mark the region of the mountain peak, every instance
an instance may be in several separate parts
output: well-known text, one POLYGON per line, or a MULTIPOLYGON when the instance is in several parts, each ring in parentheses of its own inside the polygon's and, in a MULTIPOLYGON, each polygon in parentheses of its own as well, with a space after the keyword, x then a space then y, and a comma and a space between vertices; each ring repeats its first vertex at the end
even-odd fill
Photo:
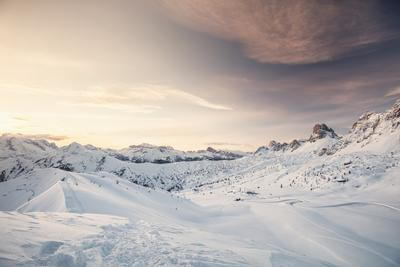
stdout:
POLYGON ((393 119, 400 118, 400 99, 397 99, 393 106, 389 109, 387 110, 386 119, 393 119))
POLYGON ((207 147, 206 151, 213 153, 216 153, 217 151, 217 150, 211 147, 207 147))
POLYGON ((270 142, 268 146, 270 150, 271 149, 273 151, 278 151, 283 150, 289 145, 286 143, 281 143, 274 140, 270 141, 270 142))
POLYGON ((314 125, 312 133, 309 139, 310 141, 314 141, 327 137, 333 138, 337 138, 338 136, 334 131, 333 129, 329 127, 324 123, 319 124, 319 123, 315 125, 314 125))

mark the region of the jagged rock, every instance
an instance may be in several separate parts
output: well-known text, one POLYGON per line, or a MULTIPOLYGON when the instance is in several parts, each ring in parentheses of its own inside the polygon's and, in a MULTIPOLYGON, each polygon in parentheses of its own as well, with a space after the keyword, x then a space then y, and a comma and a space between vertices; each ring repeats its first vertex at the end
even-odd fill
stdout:
POLYGON ((278 151, 287 150, 285 149, 289 146, 288 145, 287 143, 281 143, 274 140, 270 141, 270 142, 268 146, 270 150, 274 151, 278 151))
POLYGON ((289 144, 289 146, 291 150, 292 151, 293 151, 300 147, 301 145, 299 141, 295 139, 289 144))
POLYGON ((217 150, 211 147, 209 147, 205 150, 212 153, 216 153, 217 151, 217 150))
POLYGON ((3 170, 0 175, 0 182, 3 182, 7 180, 6 178, 6 174, 5 170, 3 170))
POLYGON ((318 152, 318 156, 322 156, 326 154, 327 154, 328 150, 327 148, 323 148, 318 152))
POLYGON ((338 136, 334 131, 333 129, 328 127, 326 124, 322 123, 323 124, 317 124, 313 127, 313 131, 311 137, 310 135, 309 141, 313 142, 319 139, 321 139, 327 137, 334 138, 338 138, 338 136))
POLYGON ((398 99, 392 107, 392 108, 388 110, 386 115, 385 118, 387 120, 397 119, 400 118, 400 99, 398 99))
POLYGON ((254 153, 255 154, 257 154, 268 151, 269 150, 267 146, 262 146, 258 148, 257 149, 254 153))
MULTIPOLYGON (((379 142, 379 140, 383 140, 385 138, 390 138, 392 141, 386 140, 386 144, 393 143, 392 148, 396 147, 399 143, 398 139, 399 135, 400 116, 400 99, 395 102, 395 103, 391 108, 386 111, 381 113, 367 112, 363 113, 357 121, 353 125, 351 129, 348 134, 344 138, 345 146, 357 144, 361 145, 363 147, 369 144, 379 142)), ((388 150, 390 147, 388 145, 388 150)))

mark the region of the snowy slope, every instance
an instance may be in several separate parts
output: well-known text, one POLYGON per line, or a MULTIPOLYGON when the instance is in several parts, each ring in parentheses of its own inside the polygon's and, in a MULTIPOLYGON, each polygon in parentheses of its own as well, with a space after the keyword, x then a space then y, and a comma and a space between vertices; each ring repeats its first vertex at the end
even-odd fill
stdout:
POLYGON ((347 150, 357 150, 377 152, 378 153, 394 151, 399 151, 400 147, 399 145, 400 141, 400 98, 393 106, 393 107, 382 113, 366 112, 353 124, 349 134, 344 137, 344 142, 347 147, 347 150))
POLYGON ((275 141, 251 154, 232 160, 181 160, 177 158, 222 153, 211 150, 200 152, 180 152, 168 147, 158 147, 147 145, 134 146, 118 151, 74 143, 61 148, 44 141, 29 140, 21 136, 3 135, 0 139, 0 172, 7 181, 0 183, 0 236, 4 241, 0 248, 0 266, 13 266, 19 264, 23 266, 170 266, 174 265, 193 266, 400 266, 400 260, 400 144, 399 139, 400 101, 384 113, 367 113, 358 120, 347 135, 339 136, 325 124, 317 124, 312 130, 310 137, 283 144, 275 141), (164 164, 150 163, 162 158, 164 164))
MULTIPOLYGON (((10 242, 1 250, 0 264, 7 264, 68 266, 68 264, 94 266, 170 265, 253 266, 320 266, 327 265, 350 266, 398 266, 400 248, 398 223, 400 223, 399 202, 395 196, 400 194, 396 168, 380 177, 371 187, 356 195, 350 188, 321 195, 316 195, 301 191, 282 191, 278 189, 259 190, 257 195, 242 194, 242 201, 235 201, 217 187, 207 190, 207 197, 201 197, 199 192, 187 191, 186 196, 198 204, 165 192, 141 187, 114 176, 103 174, 83 174, 59 171, 59 180, 48 183, 53 174, 53 169, 48 169, 34 175, 39 194, 15 209, 20 213, 8 212, 0 213, 0 224, 6 226, 0 229, 0 236, 10 242)), ((240 186, 254 190, 258 184, 251 180, 240 186)), ((11 194, 1 198, 1 202, 10 202, 16 196, 11 194)), ((12 191, 12 183, 20 177, 2 184, 12 191)))
POLYGON ((159 147, 148 145, 132 146, 128 149, 116 150, 96 148, 90 145, 82 145, 74 142, 67 146, 58 148, 55 144, 51 144, 44 140, 31 140, 20 135, 13 135, 5 134, 0 137, 0 182, 11 179, 30 172, 37 168, 55 168, 68 171, 83 172, 94 172, 105 171, 117 175, 137 184, 154 188, 161 188, 167 190, 176 190, 182 188, 183 177, 193 172, 198 172, 203 166, 209 164, 202 161, 228 161, 243 157, 246 153, 219 151, 209 148, 203 151, 191 152, 179 151, 169 147, 159 147), (161 163, 177 163, 175 164, 159 164, 161 163))

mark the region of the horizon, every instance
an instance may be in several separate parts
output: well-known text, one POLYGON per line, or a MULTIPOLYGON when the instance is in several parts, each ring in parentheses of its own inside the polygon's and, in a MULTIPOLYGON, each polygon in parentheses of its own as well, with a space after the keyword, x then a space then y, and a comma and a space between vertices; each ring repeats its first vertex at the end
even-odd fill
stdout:
POLYGON ((299 1, 294 9, 290 1, 270 1, 268 7, 264 1, 253 0, 243 3, 239 1, 227 2, 219 5, 214 1, 203 2, 153 0, 144 2, 120 1, 87 1, 83 2, 42 0, 33 2, 4 0, 0 2, 0 22, 5 26, 0 31, 3 40, 0 46, 0 90, 2 94, 0 116, 0 132, 19 133, 30 136, 47 136, 61 146, 73 142, 117 149, 143 143, 166 145, 182 150, 198 150, 208 146, 231 150, 252 151, 272 140, 284 142, 309 135, 311 127, 317 123, 325 123, 339 134, 345 134, 354 122, 364 111, 371 110, 379 112, 389 108, 400 95, 400 19, 397 15, 400 10, 400 4, 395 1, 355 1, 339 4, 299 1), (320 11, 311 20, 308 16, 316 10, 320 11))
MULTIPOLYGON (((194 150, 186 150, 178 148, 168 144, 153 144, 147 143, 131 144, 126 146, 118 147, 97 146, 90 143, 80 143, 75 140, 70 140, 71 138, 64 136, 59 136, 48 134, 27 134, 19 133, 6 132, 0 133, 0 137, 2 136, 13 135, 20 136, 28 139, 37 140, 45 140, 51 143, 53 143, 60 147, 67 146, 72 144, 77 143, 84 146, 88 145, 92 145, 98 148, 105 149, 113 149, 117 150, 127 148, 131 146, 140 146, 144 145, 157 146, 164 146, 171 147, 174 149, 185 151, 194 151, 205 150, 209 147, 216 148, 222 150, 231 151, 254 152, 259 148, 266 145, 271 141, 276 141, 280 143, 289 143, 295 140, 305 140, 308 138, 306 136, 301 138, 299 137, 289 140, 270 139, 265 143, 259 145, 253 149, 243 149, 237 148, 237 144, 231 144, 222 142, 208 143, 203 144, 203 148, 198 149, 194 150)), ((370 111, 365 111, 360 114, 359 118, 364 114, 368 112, 378 113, 375 111, 368 110, 370 111)), ((314 124, 325 124, 330 128, 329 124, 323 122, 319 122, 314 124)), ((342 136, 350 132, 348 131, 345 133, 339 133, 339 136, 342 136)), ((395 103, 400 102, 400 98, 394 100, 395 103)), ((338 133, 333 127, 332 129, 337 133, 338 133)), ((247 146, 250 147, 250 145, 247 146)))

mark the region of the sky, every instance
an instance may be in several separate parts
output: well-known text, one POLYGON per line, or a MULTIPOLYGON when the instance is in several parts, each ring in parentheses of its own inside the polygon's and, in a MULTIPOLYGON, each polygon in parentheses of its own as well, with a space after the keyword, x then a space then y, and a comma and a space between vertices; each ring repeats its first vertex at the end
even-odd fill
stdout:
POLYGON ((381 111, 391 106, 400 95, 400 6, 398 0, 324 0, 151 0, 145 1, 107 0, 0 0, 0 133, 21 133, 33 138, 44 138, 61 145, 76 142, 104 147, 120 148, 142 143, 173 146, 178 149, 194 150, 212 146, 216 148, 252 151, 271 140, 286 141, 308 137, 314 124, 324 122, 341 134, 345 134, 357 118, 366 110, 381 111))

